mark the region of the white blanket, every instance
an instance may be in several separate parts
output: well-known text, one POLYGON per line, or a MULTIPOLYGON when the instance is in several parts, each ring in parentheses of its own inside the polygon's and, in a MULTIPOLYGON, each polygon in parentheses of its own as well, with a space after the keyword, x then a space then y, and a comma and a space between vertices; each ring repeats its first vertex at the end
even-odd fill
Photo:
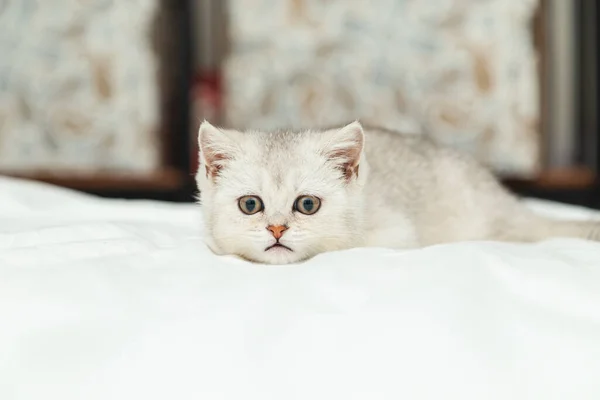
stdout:
MULTIPOLYGON (((286 266, 259 266, 230 257, 216 257, 202 244, 198 206, 148 202, 103 200, 40 184, 0 178, 0 400, 97 399, 307 400, 396 399, 600 399, 600 245, 586 241, 561 239, 535 244, 468 243, 436 246, 418 250, 359 249, 321 255, 303 264, 286 266)), ((585 210, 534 201, 532 206, 561 217, 592 215, 585 210)))

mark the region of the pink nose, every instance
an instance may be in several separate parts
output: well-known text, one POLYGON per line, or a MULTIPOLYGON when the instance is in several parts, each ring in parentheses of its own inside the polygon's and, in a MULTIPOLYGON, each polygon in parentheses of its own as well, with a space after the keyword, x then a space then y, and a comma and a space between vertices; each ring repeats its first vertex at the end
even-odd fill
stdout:
POLYGON ((272 234, 276 240, 281 238, 283 234, 283 233, 289 228, 283 225, 269 225, 267 228, 272 234))

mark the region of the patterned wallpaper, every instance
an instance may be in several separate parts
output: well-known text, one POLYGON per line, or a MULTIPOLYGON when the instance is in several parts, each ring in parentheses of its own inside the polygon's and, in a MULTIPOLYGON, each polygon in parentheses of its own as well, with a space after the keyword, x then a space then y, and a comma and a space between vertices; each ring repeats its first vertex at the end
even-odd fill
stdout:
POLYGON ((376 0, 229 0, 228 10, 231 53, 225 63, 226 88, 226 124, 257 128, 272 128, 286 126, 307 127, 356 119, 410 132, 427 132, 437 140, 471 152, 500 172, 524 175, 533 173, 539 160, 539 117, 537 63, 530 26, 539 0, 376 0))
POLYGON ((63 169, 93 170, 108 169, 135 171, 147 171, 156 167, 159 161, 157 140, 159 98, 156 75, 158 66, 150 41, 150 28, 157 10, 157 0, 60 0, 48 1, 26 0, 0 0, 0 170, 63 169))

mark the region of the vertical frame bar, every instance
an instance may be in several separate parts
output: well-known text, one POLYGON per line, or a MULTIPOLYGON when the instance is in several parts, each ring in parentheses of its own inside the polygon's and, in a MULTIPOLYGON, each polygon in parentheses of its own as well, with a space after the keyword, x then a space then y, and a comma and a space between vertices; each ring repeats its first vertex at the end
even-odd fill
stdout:
POLYGON ((598 30, 597 26, 598 20, 598 8, 596 0, 578 0, 578 15, 577 22, 579 36, 577 41, 579 54, 578 86, 580 99, 578 111, 578 131, 579 147, 578 156, 580 162, 597 173, 600 171, 598 128, 598 50, 598 30))
POLYGON ((546 154, 547 168, 563 168, 572 166, 575 160, 576 144, 575 138, 578 101, 576 82, 577 59, 576 46, 576 27, 575 2, 560 0, 546 0, 545 10, 547 21, 545 33, 546 41, 544 60, 547 73, 545 78, 547 109, 546 154))

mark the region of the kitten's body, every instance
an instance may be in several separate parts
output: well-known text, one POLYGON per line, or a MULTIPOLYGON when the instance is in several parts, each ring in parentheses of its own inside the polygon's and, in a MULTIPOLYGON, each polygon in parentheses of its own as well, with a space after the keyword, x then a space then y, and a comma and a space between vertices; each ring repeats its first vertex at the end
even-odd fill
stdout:
POLYGON ((197 178, 203 202, 209 246, 218 254, 235 254, 254 261, 273 263, 295 262, 325 251, 365 246, 400 248, 416 247, 442 243, 473 240, 536 241, 558 236, 575 237, 600 240, 600 222, 552 221, 534 214, 500 186, 493 176, 470 158, 455 151, 437 146, 423 138, 403 135, 374 128, 363 131, 358 122, 339 129, 321 132, 275 133, 223 131, 204 123, 200 130, 201 166, 197 178), (315 215, 302 215, 293 210, 294 199, 303 194, 314 195, 323 200, 321 208, 315 215), (264 210, 257 215, 245 215, 239 211, 236 201, 243 195, 258 195, 264 203, 264 210), (273 224, 286 225, 286 232, 280 240, 291 250, 264 250, 275 241, 266 227, 273 224))
POLYGON ((500 185, 494 177, 471 158, 450 149, 440 147, 419 137, 402 135, 377 129, 368 129, 365 149, 370 168, 370 174, 366 184, 367 203, 377 205, 366 217, 367 246, 388 246, 392 247, 421 246, 447 242, 474 240, 536 241, 558 236, 579 237, 600 240, 600 223, 564 222, 545 219, 533 213, 500 185))

